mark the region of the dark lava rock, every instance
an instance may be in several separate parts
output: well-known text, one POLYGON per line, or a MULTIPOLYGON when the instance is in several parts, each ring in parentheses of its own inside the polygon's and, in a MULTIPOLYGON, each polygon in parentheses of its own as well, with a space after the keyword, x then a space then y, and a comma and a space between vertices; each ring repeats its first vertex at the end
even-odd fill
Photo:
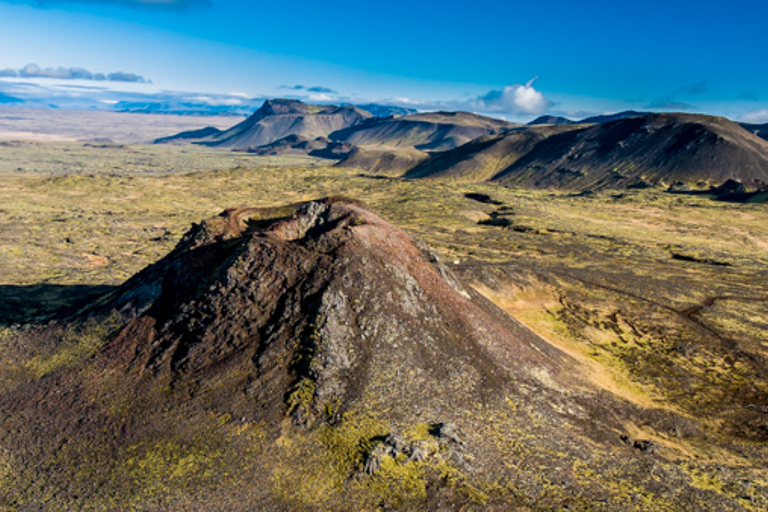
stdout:
POLYGON ((275 209, 233 208, 192 228, 168 256, 133 277, 89 314, 116 311, 132 319, 106 348, 103 359, 145 382, 165 385, 217 380, 214 403, 223 403, 235 417, 280 419, 286 413, 306 427, 326 417, 324 411, 335 408, 337 416, 366 393, 409 418, 416 409, 434 418, 485 395, 492 396, 513 378, 530 379, 533 371, 556 375, 564 356, 466 287, 424 245, 354 201, 334 198, 275 209))

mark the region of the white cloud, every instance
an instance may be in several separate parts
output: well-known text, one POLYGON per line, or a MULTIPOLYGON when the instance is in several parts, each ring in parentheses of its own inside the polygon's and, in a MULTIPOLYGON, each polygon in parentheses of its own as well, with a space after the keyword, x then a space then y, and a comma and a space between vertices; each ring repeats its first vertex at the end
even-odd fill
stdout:
POLYGON ((334 97, 324 93, 319 93, 321 94, 312 94, 307 97, 306 100, 312 102, 329 102, 334 101, 334 97))
POLYGON ((542 93, 533 87, 535 78, 522 85, 516 84, 507 86, 500 90, 493 90, 486 94, 469 103, 475 110, 493 113, 524 114, 531 115, 537 115, 543 113, 553 105, 542 93))
POLYGON ((744 115, 741 120, 746 123, 759 124, 768 123, 768 109, 763 109, 751 112, 744 115))
POLYGON ((388 103, 386 102, 395 103, 401 105, 407 105, 415 107, 424 106, 428 107, 432 105, 428 102, 421 100, 404 97, 397 97, 399 98, 394 98, 390 100, 378 100, 381 102, 388 103))
MULTIPOLYGON (((107 74, 101 73, 94 74, 85 69, 76 67, 70 68, 59 67, 57 68, 42 68, 36 64, 30 63, 18 71, 18 76, 24 78, 42 78, 66 80, 76 79, 101 81, 106 80, 118 82, 151 83, 151 81, 145 80, 142 76, 131 73, 120 72, 120 71, 107 74)), ((2 70, 3 76, 17 76, 10 74, 15 70, 2 70)))

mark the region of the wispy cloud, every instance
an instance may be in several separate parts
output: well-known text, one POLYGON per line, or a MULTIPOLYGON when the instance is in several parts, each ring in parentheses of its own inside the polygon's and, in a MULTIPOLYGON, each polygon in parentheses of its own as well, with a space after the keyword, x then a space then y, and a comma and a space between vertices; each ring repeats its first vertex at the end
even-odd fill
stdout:
POLYGON ((321 86, 313 86, 315 87, 310 87, 306 89, 309 92, 315 93, 330 94, 338 94, 338 92, 330 88, 321 86))
POLYGON ((333 89, 327 87, 321 86, 315 86, 309 87, 302 85, 295 85, 291 86, 287 85, 282 85, 277 88, 282 89, 296 91, 304 91, 312 93, 329 94, 337 95, 339 93, 333 89))
POLYGON ((146 80, 141 76, 137 75, 133 73, 117 72, 113 72, 108 74, 106 78, 111 81, 122 82, 146 83, 146 80))
POLYGON ((20 70, 16 70, 8 69, 0 71, 0 76, 9 77, 36 78, 44 78, 64 80, 72 79, 121 82, 144 83, 152 83, 143 77, 134 73, 118 72, 120 71, 107 74, 101 73, 92 73, 85 69, 76 67, 66 68, 60 66, 56 68, 42 68, 36 64, 30 63, 20 70))
POLYGON ((768 123, 768 109, 761 109, 759 110, 750 112, 742 116, 742 121, 748 123, 757 124, 761 124, 768 123))

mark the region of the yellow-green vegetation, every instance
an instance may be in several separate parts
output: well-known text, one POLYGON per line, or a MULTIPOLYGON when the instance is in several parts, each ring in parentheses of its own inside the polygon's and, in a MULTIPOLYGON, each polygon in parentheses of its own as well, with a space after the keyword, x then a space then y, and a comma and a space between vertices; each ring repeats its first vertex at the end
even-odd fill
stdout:
POLYGON ((375 510, 382 506, 399 508, 406 507, 420 508, 426 497, 426 488, 430 483, 445 485, 470 502, 482 504, 488 499, 485 493, 469 483, 466 475, 446 459, 447 452, 443 452, 436 439, 429 433, 430 425, 422 423, 403 427, 404 439, 408 444, 418 440, 430 456, 424 461, 411 461, 406 454, 382 455, 380 468, 371 475, 363 474, 366 459, 380 442, 395 429, 392 425, 360 409, 347 412, 338 424, 326 424, 313 431, 298 430, 286 423, 281 437, 277 439, 272 455, 278 459, 270 479, 273 492, 296 509, 348 509, 353 502, 356 510, 375 510))
POLYGON ((296 385, 294 389, 289 396, 287 400, 288 410, 289 413, 293 413, 297 412, 306 415, 310 414, 315 392, 315 383, 310 379, 304 376, 296 385))

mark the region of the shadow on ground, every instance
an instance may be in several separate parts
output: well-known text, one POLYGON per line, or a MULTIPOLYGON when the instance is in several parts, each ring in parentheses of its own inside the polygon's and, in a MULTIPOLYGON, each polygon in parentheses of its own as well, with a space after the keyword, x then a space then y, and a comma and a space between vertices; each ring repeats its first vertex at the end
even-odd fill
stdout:
POLYGON ((25 286, 13 285, 0 285, 0 325, 9 325, 23 323, 27 323, 57 314, 63 314, 99 296, 114 290, 116 286, 102 285, 69 285, 38 284, 25 286))

